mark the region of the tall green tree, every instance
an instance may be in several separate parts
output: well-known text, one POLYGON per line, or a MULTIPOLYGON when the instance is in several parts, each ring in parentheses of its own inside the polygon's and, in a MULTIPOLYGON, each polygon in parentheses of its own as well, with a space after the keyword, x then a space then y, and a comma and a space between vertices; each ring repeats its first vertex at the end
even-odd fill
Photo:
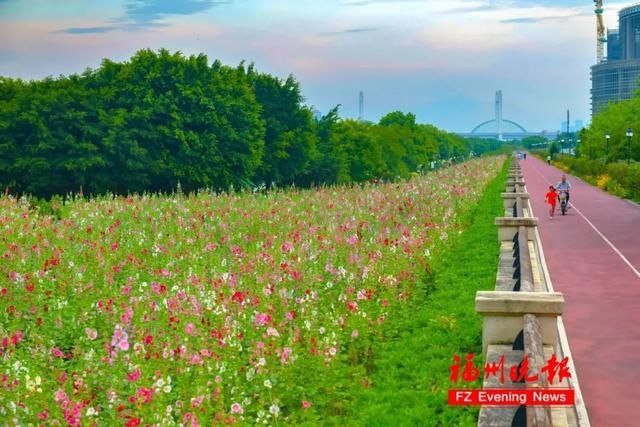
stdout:
POLYGON ((299 83, 291 76, 284 80, 256 71, 253 65, 248 67, 247 74, 261 108, 261 116, 265 124, 265 139, 264 158, 258 172, 258 178, 267 183, 292 184, 310 174, 312 165, 318 155, 316 135, 314 131, 313 117, 310 109, 302 105, 303 99, 299 83))

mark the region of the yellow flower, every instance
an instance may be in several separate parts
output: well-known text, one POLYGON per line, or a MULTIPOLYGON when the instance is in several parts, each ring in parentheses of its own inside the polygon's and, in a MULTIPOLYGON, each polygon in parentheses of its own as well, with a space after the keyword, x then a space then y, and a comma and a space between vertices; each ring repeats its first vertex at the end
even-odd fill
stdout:
POLYGON ((610 181, 610 176, 609 176, 606 174, 599 176, 597 182, 597 186, 602 189, 604 189, 606 190, 608 182, 610 181))

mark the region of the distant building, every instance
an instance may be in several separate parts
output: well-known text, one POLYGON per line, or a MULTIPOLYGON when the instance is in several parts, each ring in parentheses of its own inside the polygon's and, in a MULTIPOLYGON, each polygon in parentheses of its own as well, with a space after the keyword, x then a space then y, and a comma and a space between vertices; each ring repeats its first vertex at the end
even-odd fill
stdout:
POLYGON ((612 30, 608 30, 607 35, 607 61, 622 60, 622 48, 620 39, 619 30, 616 29, 612 30))
POLYGON ((619 31, 609 31, 607 39, 609 44, 606 60, 591 67, 592 88, 591 92, 592 108, 592 116, 600 111, 609 103, 629 99, 640 86, 640 5, 635 5, 619 10, 619 31))
POLYGON ((584 128, 584 124, 583 120, 575 120, 574 128, 574 132, 579 132, 584 128))
POLYGON ((321 120, 323 115, 321 111, 315 108, 312 108, 312 112, 314 119, 318 121, 321 120))
MULTIPOLYGON (((571 133, 578 132, 584 128, 584 121, 582 120, 575 120, 574 124, 570 124, 568 131, 571 133)), ((562 121, 560 127, 560 132, 563 133, 567 132, 567 121, 562 121)))

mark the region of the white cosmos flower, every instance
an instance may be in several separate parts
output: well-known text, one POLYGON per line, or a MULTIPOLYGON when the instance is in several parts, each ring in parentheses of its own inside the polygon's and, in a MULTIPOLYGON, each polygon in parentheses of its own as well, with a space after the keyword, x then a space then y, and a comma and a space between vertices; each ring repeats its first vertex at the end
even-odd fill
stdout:
POLYGON ((280 409, 278 405, 274 403, 274 405, 273 403, 269 409, 269 412, 275 416, 277 418, 280 411, 280 409))

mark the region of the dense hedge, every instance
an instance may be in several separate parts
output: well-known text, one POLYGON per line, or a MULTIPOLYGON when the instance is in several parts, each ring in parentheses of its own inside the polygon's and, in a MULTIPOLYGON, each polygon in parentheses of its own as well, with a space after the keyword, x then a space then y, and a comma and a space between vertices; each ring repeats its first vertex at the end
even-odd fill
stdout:
POLYGON ((579 176, 583 178, 587 181, 615 195, 622 197, 640 201, 640 164, 634 163, 629 165, 623 162, 612 163, 606 164, 601 161, 584 158, 577 158, 569 156, 558 156, 554 161, 556 165, 568 172, 579 176))
MULTIPOLYGON (((282 79, 256 71, 253 65, 224 66, 217 60, 211 65, 205 55, 184 57, 180 52, 141 50, 127 62, 118 63, 105 59, 98 69, 71 76, 29 81, 0 77, 0 187, 15 193, 25 192, 44 197, 83 190, 84 193, 170 191, 179 185, 187 191, 203 188, 227 190, 230 186, 289 185, 308 186, 313 184, 338 183, 410 176, 434 160, 465 156, 470 152, 470 143, 457 136, 416 122, 413 114, 391 112, 377 124, 340 119, 337 107, 318 120, 314 119, 311 109, 304 105, 299 84, 292 76, 282 79)), ((496 148, 489 143, 475 141, 473 150, 477 153, 496 148)))

